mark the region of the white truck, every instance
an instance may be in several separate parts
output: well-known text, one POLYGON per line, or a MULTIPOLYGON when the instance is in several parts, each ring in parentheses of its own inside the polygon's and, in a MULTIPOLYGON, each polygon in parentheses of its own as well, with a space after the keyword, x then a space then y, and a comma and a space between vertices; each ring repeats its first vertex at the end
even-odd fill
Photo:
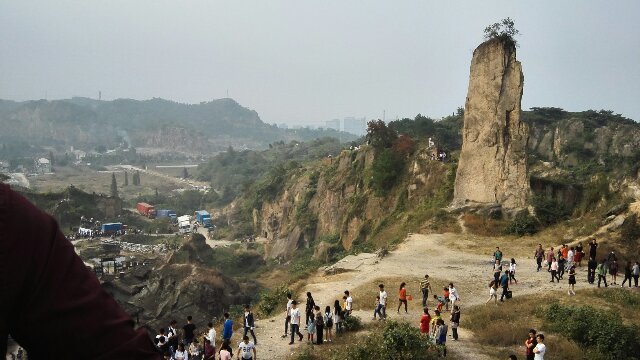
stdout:
POLYGON ((184 215, 177 218, 178 222, 179 232, 181 234, 186 234, 191 232, 191 216, 189 215, 184 215))

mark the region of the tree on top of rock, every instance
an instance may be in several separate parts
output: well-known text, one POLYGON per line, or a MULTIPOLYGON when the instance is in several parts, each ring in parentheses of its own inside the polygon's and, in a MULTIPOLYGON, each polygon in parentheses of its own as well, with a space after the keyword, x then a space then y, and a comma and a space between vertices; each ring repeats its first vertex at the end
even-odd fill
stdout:
POLYGON ((484 30, 484 34, 485 39, 489 40, 494 39, 499 39, 503 41, 516 47, 519 46, 514 36, 519 35, 519 31, 515 27, 514 21, 508 17, 500 22, 498 22, 486 27, 484 30))

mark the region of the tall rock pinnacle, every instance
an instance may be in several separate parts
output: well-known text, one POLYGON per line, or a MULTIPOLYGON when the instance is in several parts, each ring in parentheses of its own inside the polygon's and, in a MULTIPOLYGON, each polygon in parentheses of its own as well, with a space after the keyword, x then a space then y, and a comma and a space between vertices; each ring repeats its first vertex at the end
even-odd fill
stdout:
POLYGON ((453 206, 459 206, 469 202, 482 203, 499 203, 505 208, 525 208, 529 190, 527 155, 528 125, 520 121, 523 86, 523 75, 520 61, 516 60, 515 47, 498 39, 492 39, 481 44, 474 51, 470 69, 470 77, 464 117, 463 142, 455 183, 453 206))

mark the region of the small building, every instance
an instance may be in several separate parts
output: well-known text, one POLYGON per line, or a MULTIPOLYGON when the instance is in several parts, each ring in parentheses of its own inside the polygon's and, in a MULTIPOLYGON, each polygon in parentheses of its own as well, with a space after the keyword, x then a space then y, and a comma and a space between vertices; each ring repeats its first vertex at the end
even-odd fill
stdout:
POLYGON ((45 158, 39 158, 36 162, 36 172, 42 174, 46 173, 50 173, 52 172, 51 161, 45 158))

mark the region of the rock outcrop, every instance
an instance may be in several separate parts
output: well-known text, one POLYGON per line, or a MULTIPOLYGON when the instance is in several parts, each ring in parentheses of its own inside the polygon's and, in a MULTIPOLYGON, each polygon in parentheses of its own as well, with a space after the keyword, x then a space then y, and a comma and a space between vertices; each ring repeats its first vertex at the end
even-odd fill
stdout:
POLYGON ((456 176, 453 205, 459 206, 469 203, 497 203, 508 209, 525 207, 529 192, 529 184, 527 162, 527 144, 529 133, 528 126, 520 120, 523 88, 523 76, 520 62, 516 60, 515 47, 495 38, 484 43, 475 49, 470 69, 470 79, 465 108, 463 136, 463 144, 456 176))

